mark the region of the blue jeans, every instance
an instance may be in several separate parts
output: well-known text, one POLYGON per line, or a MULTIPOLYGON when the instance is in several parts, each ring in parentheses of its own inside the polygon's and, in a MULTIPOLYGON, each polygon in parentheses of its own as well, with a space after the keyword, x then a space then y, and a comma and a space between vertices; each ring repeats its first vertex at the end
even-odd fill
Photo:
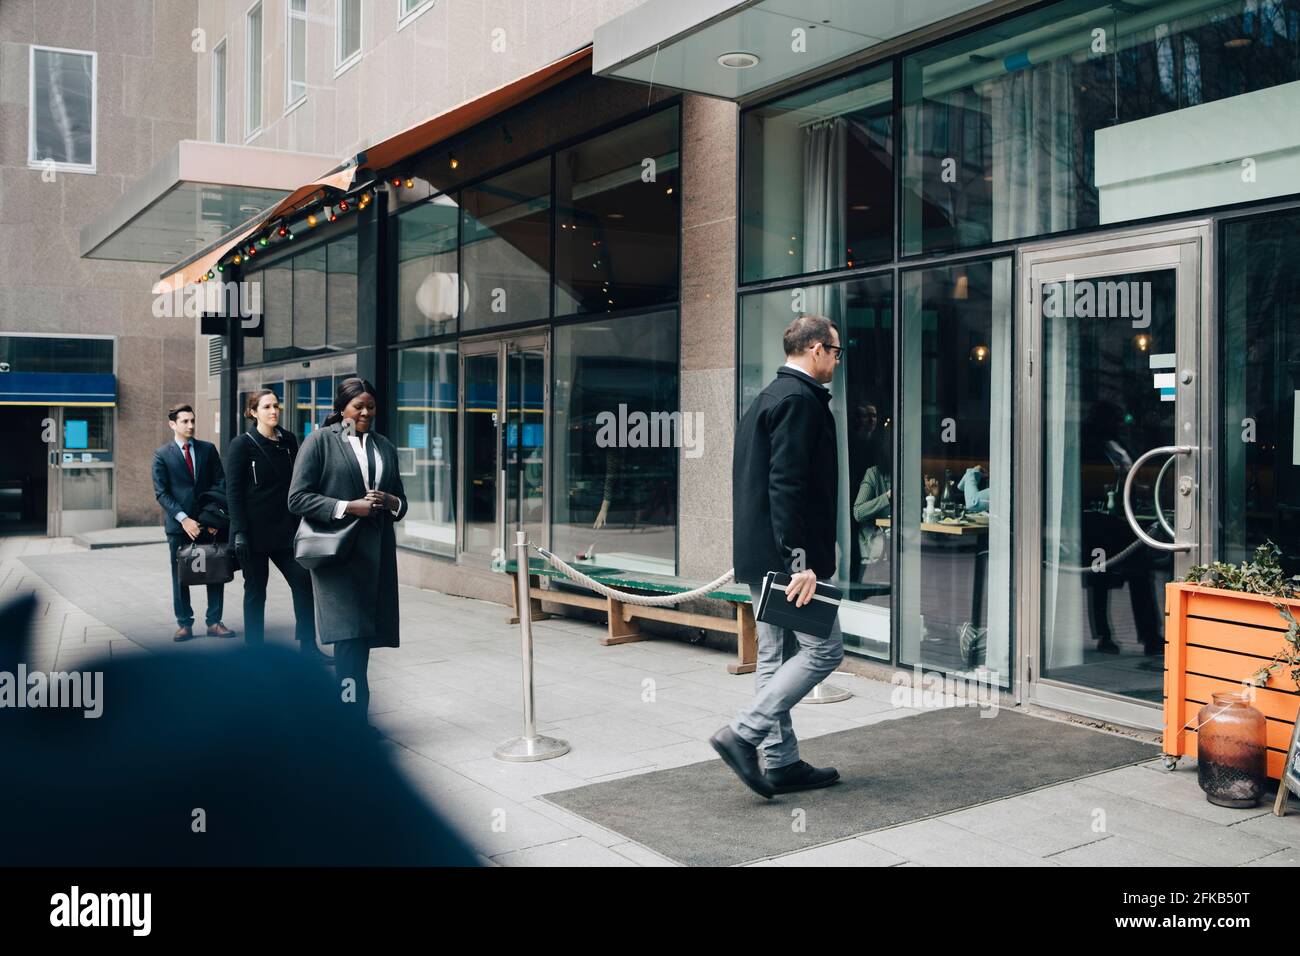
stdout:
MULTIPOLYGON (((843 658, 843 638, 837 619, 830 634, 824 638, 756 622, 757 638, 756 694, 749 707, 741 712, 731 724, 731 729, 740 737, 761 750, 765 768, 769 770, 799 762, 798 744, 791 722, 790 709, 835 670, 843 658), (800 650, 787 659, 785 653, 787 635, 797 641, 800 650)), ((759 607, 760 587, 750 586, 753 607, 759 607)))

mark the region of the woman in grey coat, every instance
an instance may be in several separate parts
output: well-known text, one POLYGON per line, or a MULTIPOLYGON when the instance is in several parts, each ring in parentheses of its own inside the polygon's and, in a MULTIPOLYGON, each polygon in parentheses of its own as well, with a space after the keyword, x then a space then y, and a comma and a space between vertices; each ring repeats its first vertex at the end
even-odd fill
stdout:
POLYGON ((340 382, 334 401, 334 413, 304 440, 295 463, 288 499, 289 510, 323 529, 358 522, 346 558, 336 563, 311 569, 317 631, 321 644, 333 644, 336 670, 345 702, 356 703, 363 719, 368 709, 369 693, 367 675, 370 648, 399 646, 399 619, 396 548, 393 524, 404 516, 408 508, 393 444, 373 430, 376 405, 374 385, 357 377, 340 382))

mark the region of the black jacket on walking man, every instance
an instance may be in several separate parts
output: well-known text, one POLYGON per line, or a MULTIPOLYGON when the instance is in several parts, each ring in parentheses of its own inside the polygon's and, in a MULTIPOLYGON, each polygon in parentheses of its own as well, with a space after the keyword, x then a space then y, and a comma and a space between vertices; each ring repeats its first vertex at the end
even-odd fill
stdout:
MULTIPOLYGON (((758 607, 761 581, 769 571, 792 575, 785 599, 801 607, 811 600, 819 580, 835 578, 838 487, 839 475, 836 432, 827 388, 840 357, 839 335, 831 322, 824 317, 808 315, 797 317, 784 332, 783 345, 787 360, 774 379, 753 401, 737 428, 733 461, 733 550, 736 581, 749 584, 754 607, 758 607)), ((843 639, 837 622, 827 638, 785 630, 757 622, 756 696, 748 707, 710 740, 715 750, 747 786, 763 796, 824 787, 840 778, 835 768, 815 768, 800 759, 789 711, 843 660, 843 639), (786 661, 784 653, 787 635, 798 642, 799 651, 786 661), (758 767, 760 747, 765 770, 758 767)))
POLYGON ((291 589, 295 618, 295 635, 302 653, 311 659, 326 660, 316 647, 311 575, 294 558, 293 541, 300 519, 288 509, 288 492, 299 444, 293 434, 279 427, 280 407, 278 396, 271 389, 263 389, 250 395, 244 414, 255 426, 232 441, 227 454, 227 484, 233 540, 244 579, 244 627, 246 643, 251 645, 264 643, 265 602, 270 563, 274 563, 291 589))
MULTIPOLYGON (((191 405, 184 404, 173 407, 167 415, 174 439, 155 451, 152 464, 152 478, 156 497, 162 509, 171 567, 173 605, 178 627, 173 637, 176 642, 192 639, 194 616, 188 588, 179 584, 176 556, 180 546, 199 538, 206 532, 194 516, 199 512, 199 500, 211 489, 224 493, 224 474, 216 445, 194 438, 195 415, 191 405)), ((236 634, 222 623, 224 584, 208 584, 206 622, 208 635, 227 638, 236 634)))

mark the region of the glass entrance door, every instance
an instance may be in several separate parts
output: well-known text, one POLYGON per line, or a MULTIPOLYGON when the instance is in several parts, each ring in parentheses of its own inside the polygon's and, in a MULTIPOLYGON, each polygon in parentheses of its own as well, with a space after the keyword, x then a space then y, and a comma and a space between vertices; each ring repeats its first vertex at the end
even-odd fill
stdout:
POLYGON ((47 421, 54 441, 47 443, 49 458, 49 512, 48 535, 65 536, 115 527, 116 522, 114 495, 113 433, 114 409, 110 407, 51 407, 51 418, 47 421))
POLYGON ((527 531, 531 543, 546 545, 546 420, 548 390, 547 339, 545 333, 534 333, 461 344, 461 506, 460 558, 470 564, 488 564, 497 558, 512 559, 515 530, 527 531))
POLYGON ((1022 678, 1033 701, 1138 726, 1158 726, 1163 682, 1164 586, 1197 561, 1200 533, 1199 305, 1204 232, 1183 230, 1022 253, 1021 274, 1027 309, 1024 390, 1026 428, 1020 488, 1022 561, 1020 569, 1022 678))

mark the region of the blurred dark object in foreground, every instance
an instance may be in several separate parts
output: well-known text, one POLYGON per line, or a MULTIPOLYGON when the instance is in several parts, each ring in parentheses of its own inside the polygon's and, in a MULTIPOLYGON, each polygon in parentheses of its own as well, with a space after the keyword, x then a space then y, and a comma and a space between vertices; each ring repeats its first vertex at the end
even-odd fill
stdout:
MULTIPOLYGON (((295 651, 269 646, 196 653, 189 651, 101 659, 81 666, 79 672, 102 671, 101 717, 88 719, 80 708, 0 708, 0 866, 299 866, 478 865, 473 852, 425 803, 398 772, 368 727, 342 704, 330 669, 303 660, 295 651), (206 832, 194 832, 200 810, 206 832)), ((15 675, 18 662, 30 662, 26 644, 36 601, 29 595, 0 608, 0 669, 15 675)))

